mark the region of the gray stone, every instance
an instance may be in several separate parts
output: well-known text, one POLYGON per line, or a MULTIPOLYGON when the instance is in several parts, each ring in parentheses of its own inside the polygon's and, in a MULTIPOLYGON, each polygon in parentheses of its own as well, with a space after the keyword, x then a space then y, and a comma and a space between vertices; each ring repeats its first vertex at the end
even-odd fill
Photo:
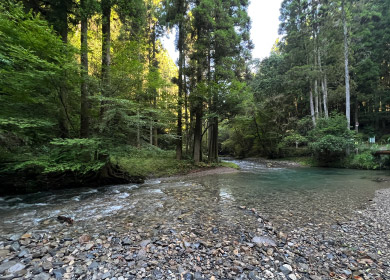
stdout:
POLYGON ((151 243, 151 240, 143 240, 140 244, 141 247, 144 248, 150 243, 151 243))
POLYGON ((260 236, 255 236, 254 238, 253 236, 252 242, 259 246, 267 245, 272 246, 277 246, 276 242, 272 239, 268 237, 264 236, 258 237, 260 236))
POLYGON ((42 265, 42 267, 45 271, 49 271, 52 267, 53 269, 52 263, 48 262, 44 262, 42 265))
POLYGON ((4 273, 5 271, 17 263, 16 261, 8 261, 10 262, 6 262, 0 265, 0 274, 4 273))
POLYGON ((184 273, 183 279, 186 280, 193 280, 194 278, 192 273, 186 273, 185 275, 184 273))
POLYGON ((41 273, 37 275, 32 279, 36 280, 46 280, 50 279, 50 275, 46 273, 42 273, 44 272, 41 273))
POLYGON ((7 271, 12 274, 16 273, 22 270, 26 267, 24 264, 20 263, 17 263, 13 265, 14 266, 9 267, 7 271))
POLYGON ((5 258, 10 251, 6 249, 0 249, 0 258, 5 258))
POLYGON ((297 278, 295 274, 292 273, 288 275, 288 278, 292 280, 297 280, 297 278))
POLYGON ((93 261, 88 267, 88 269, 93 270, 91 269, 95 269, 99 267, 99 264, 95 261, 93 261))
POLYGON ((18 255, 19 259, 20 258, 24 257, 29 254, 29 251, 26 249, 22 250, 18 255))
POLYGON ((282 273, 286 275, 290 274, 292 272, 292 268, 289 264, 285 264, 281 266, 279 267, 281 268, 279 268, 282 273))
POLYGON ((66 271, 65 270, 61 268, 62 269, 55 269, 54 268, 53 273, 56 279, 62 279, 63 275, 66 271))
POLYGON ((104 273, 101 277, 101 279, 111 278, 109 277, 111 277, 111 273, 109 272, 104 273))
POLYGON ((125 237, 122 241, 122 244, 125 245, 131 245, 132 242, 130 238, 129 237, 125 237))
POLYGON ((10 237, 9 238, 10 241, 17 241, 21 238, 22 234, 15 234, 10 237))
POLYGON ((15 242, 10 245, 10 250, 14 252, 18 252, 20 249, 20 244, 17 242, 15 242))

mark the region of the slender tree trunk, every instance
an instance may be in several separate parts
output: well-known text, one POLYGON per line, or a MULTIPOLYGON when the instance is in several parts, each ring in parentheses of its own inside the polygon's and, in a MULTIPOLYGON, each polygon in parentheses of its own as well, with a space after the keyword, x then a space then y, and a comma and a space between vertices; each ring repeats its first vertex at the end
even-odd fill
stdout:
MULTIPOLYGON (((67 109, 68 111, 68 89, 66 83, 62 83, 59 86, 60 109, 58 123, 59 121, 60 138, 69 138, 69 129, 70 123, 68 114, 67 109)), ((62 1, 53 7, 58 13, 58 18, 56 24, 53 25, 57 27, 57 30, 61 37, 61 39, 65 44, 68 43, 68 5, 69 5, 68 1, 62 1)))
POLYGON ((314 95, 315 111, 315 119, 318 119, 319 117, 319 100, 318 87, 318 83, 317 79, 315 79, 314 84, 314 91, 315 95, 314 95))
POLYGON ((310 96, 309 94, 310 101, 309 99, 310 103, 310 109, 313 125, 316 126, 315 109, 314 111, 313 95, 312 88, 310 88, 310 96))
POLYGON ((80 138, 88 138, 89 134, 89 112, 88 89, 88 67, 89 69, 88 60, 88 18, 87 13, 86 0, 81 0, 80 3, 82 16, 81 17, 81 99, 80 122, 80 138))
POLYGON ((345 72, 345 83, 346 103, 346 112, 347 124, 349 130, 350 128, 350 121, 351 123, 350 116, 350 90, 349 63, 349 59, 348 38, 348 34, 346 18, 345 7, 345 1, 343 0, 342 3, 342 16, 343 24, 344 44, 344 52, 345 72))
POLYGON ((318 52, 318 60, 319 70, 321 74, 321 86, 322 94, 324 118, 328 118, 329 114, 328 112, 327 97, 328 93, 327 92, 327 76, 323 68, 322 67, 321 53, 319 49, 318 52))
MULTIPOLYGON (((186 147, 185 151, 186 155, 188 155, 189 149, 190 135, 189 130, 190 132, 189 125, 189 121, 188 108, 189 110, 188 103, 187 87, 186 80, 186 75, 184 75, 183 80, 184 97, 185 115, 185 127, 186 139, 186 143, 185 147, 186 147)), ((185 60, 183 63, 183 67, 185 70, 185 60)))
POLYGON ((359 113, 359 105, 357 96, 356 95, 355 106, 355 130, 357 134, 359 131, 359 123, 358 119, 359 113))
POLYGON ((202 150, 201 152, 202 132, 202 119, 203 111, 200 104, 199 106, 198 104, 195 114, 195 118, 194 137, 194 154, 193 158, 195 163, 199 163, 202 159, 201 156, 202 150))
MULTIPOLYGON (((154 146, 158 147, 158 130, 156 126, 155 126, 153 130, 153 131, 154 137, 153 135, 154 146)), ((155 97, 154 100, 154 108, 157 109, 157 97, 155 97)), ((159 122, 157 121, 159 120, 155 120, 155 123, 159 122)))
MULTIPOLYGON (((109 92, 110 76, 110 70, 111 56, 110 52, 111 40, 110 19, 111 15, 111 0, 101 0, 102 16, 102 67, 101 71, 102 85, 102 94, 104 98, 109 96, 108 90, 109 92)), ((101 116, 102 118, 105 110, 103 105, 107 102, 102 102, 101 107, 101 116)))
POLYGON ((141 146, 141 142, 140 127, 140 113, 138 109, 137 111, 137 147, 140 148, 141 146))
POLYGON ((183 49, 184 43, 184 32, 182 22, 180 22, 179 25, 179 37, 178 41, 179 57, 179 66, 178 89, 178 99, 177 114, 178 112, 177 121, 177 133, 176 154, 176 159, 181 161, 182 157, 182 110, 183 88, 183 73, 184 47, 183 49))

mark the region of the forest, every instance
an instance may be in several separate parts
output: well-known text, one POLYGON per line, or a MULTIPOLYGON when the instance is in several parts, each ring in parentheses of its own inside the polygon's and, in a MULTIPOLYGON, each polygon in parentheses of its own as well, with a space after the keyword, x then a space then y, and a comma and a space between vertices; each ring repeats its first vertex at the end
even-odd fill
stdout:
POLYGON ((253 44, 250 37, 251 20, 248 14, 249 0, 27 0, 19 1, 7 0, 0 3, 0 179, 3 185, 1 193, 20 192, 97 183, 101 184, 133 181, 137 182, 152 174, 156 176, 180 173, 195 167, 219 165, 221 155, 238 157, 303 158, 317 165, 370 169, 386 168, 390 161, 388 156, 376 157, 377 150, 390 150, 390 0, 283 0, 280 10, 280 38, 275 43, 269 57, 261 60, 251 58, 253 44), (160 40, 168 33, 175 37, 175 47, 179 54, 178 60, 174 62, 160 40))

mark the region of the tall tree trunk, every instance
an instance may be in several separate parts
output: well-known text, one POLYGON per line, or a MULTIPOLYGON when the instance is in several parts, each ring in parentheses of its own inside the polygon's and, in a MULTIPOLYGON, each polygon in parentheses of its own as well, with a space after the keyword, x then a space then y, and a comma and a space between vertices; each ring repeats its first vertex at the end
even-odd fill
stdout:
POLYGON ((322 62, 320 49, 318 49, 318 62, 319 70, 321 74, 321 87, 323 103, 323 107, 324 117, 327 118, 329 117, 328 108, 328 103, 327 105, 328 100, 327 83, 327 77, 326 73, 322 67, 322 62))
POLYGON ((349 66, 349 57, 348 38, 348 34, 346 18, 345 5, 345 1, 343 0, 342 3, 342 15, 343 25, 344 45, 344 52, 345 72, 345 84, 346 104, 346 110, 347 126, 349 130, 350 128, 350 87, 349 66))
POLYGON ((182 110, 183 88, 183 71, 184 49, 184 28, 182 22, 180 22, 179 25, 179 34, 178 43, 179 57, 178 90, 178 99, 177 114, 178 112, 177 121, 177 132, 176 153, 176 159, 181 161, 182 157, 182 110))
POLYGON ((82 13, 81 20, 81 99, 80 122, 80 138, 88 138, 89 134, 89 112, 88 89, 88 38, 88 18, 87 13, 86 0, 80 0, 81 12, 82 13))
MULTIPOLYGON (((59 124, 60 136, 61 138, 65 138, 69 137, 69 127, 70 125, 68 113, 68 89, 66 83, 60 83, 59 88, 60 110, 58 120, 59 124)), ((53 24, 54 28, 59 34, 62 40, 65 44, 68 43, 68 6, 69 4, 67 0, 56 3, 52 8, 56 11, 58 16, 56 21, 53 24)))
POLYGON ((199 163, 202 159, 201 155, 202 153, 201 149, 202 135, 202 125, 203 111, 201 105, 198 105, 196 109, 195 116, 194 138, 194 153, 193 158, 195 163, 199 163))
POLYGON ((314 84, 314 95, 315 111, 315 118, 318 119, 319 117, 319 100, 318 87, 318 83, 317 79, 315 79, 314 84))
MULTIPOLYGON (((110 23, 111 11, 111 0, 101 0, 102 18, 102 67, 101 72, 102 88, 102 92, 103 98, 109 96, 110 73, 111 53, 110 55, 111 37, 110 23)), ((107 103, 103 101, 101 105, 101 110, 100 112, 102 118, 105 110, 104 105, 107 103)))
POLYGON ((310 101, 310 109, 312 121, 314 126, 316 126, 315 109, 314 111, 313 95, 312 88, 310 88, 309 103, 310 101))
MULTIPOLYGON (((185 151, 186 155, 188 155, 189 149, 190 135, 189 130, 190 132, 189 125, 189 121, 188 108, 189 110, 188 103, 187 87, 186 80, 186 75, 184 75, 183 80, 184 101, 185 113, 185 124, 186 142, 186 147, 185 151)), ((185 59, 183 63, 183 67, 185 70, 185 59)))
POLYGON ((359 131, 359 123, 358 119, 359 111, 359 105, 357 96, 356 95, 355 106, 355 130, 357 134, 359 131))

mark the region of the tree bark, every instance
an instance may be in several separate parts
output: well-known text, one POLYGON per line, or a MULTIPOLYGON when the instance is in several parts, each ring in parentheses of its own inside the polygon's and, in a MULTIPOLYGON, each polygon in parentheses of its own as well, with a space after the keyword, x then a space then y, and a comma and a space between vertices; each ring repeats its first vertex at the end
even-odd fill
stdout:
POLYGON ((199 163, 202 159, 201 153, 202 154, 201 148, 202 136, 202 122, 203 114, 202 105, 198 104, 196 109, 195 116, 194 138, 194 153, 193 158, 195 163, 199 163))
POLYGON ((345 72, 345 84, 346 104, 346 110, 347 126, 349 130, 350 128, 350 90, 349 63, 349 59, 348 38, 348 34, 346 18, 345 7, 345 1, 343 0, 342 3, 342 14, 344 42, 344 52, 345 72))
POLYGON ((313 99, 313 95, 312 88, 310 88, 309 103, 310 101, 310 109, 312 121, 314 126, 316 126, 316 121, 314 107, 313 99))
MULTIPOLYGON (((102 90, 102 94, 103 98, 109 96, 110 70, 111 56, 110 52, 111 38, 110 22, 111 12, 111 0, 101 0, 102 16, 102 67, 101 72, 102 90)), ((107 103, 103 101, 101 104, 101 109, 100 114, 102 118, 105 110, 104 105, 107 103)))
POLYGON ((318 50, 318 62, 319 70, 321 74, 321 86, 323 103, 323 107, 324 117, 327 118, 329 117, 328 108, 328 103, 327 105, 328 100, 327 83, 327 77, 326 73, 322 67, 322 63, 321 54, 320 50, 318 50))
POLYGON ((88 60, 88 18, 86 8, 87 10, 86 4, 86 0, 80 0, 81 12, 82 13, 81 20, 81 99, 80 122, 80 138, 88 138, 89 134, 89 112, 88 89, 88 67, 89 69, 88 60))
POLYGON ((179 34, 178 43, 179 57, 178 90, 178 102, 177 111, 178 115, 177 118, 177 132, 176 153, 176 159, 181 161, 182 157, 182 108, 183 86, 183 73, 184 47, 184 28, 182 22, 180 22, 179 25, 179 34))

